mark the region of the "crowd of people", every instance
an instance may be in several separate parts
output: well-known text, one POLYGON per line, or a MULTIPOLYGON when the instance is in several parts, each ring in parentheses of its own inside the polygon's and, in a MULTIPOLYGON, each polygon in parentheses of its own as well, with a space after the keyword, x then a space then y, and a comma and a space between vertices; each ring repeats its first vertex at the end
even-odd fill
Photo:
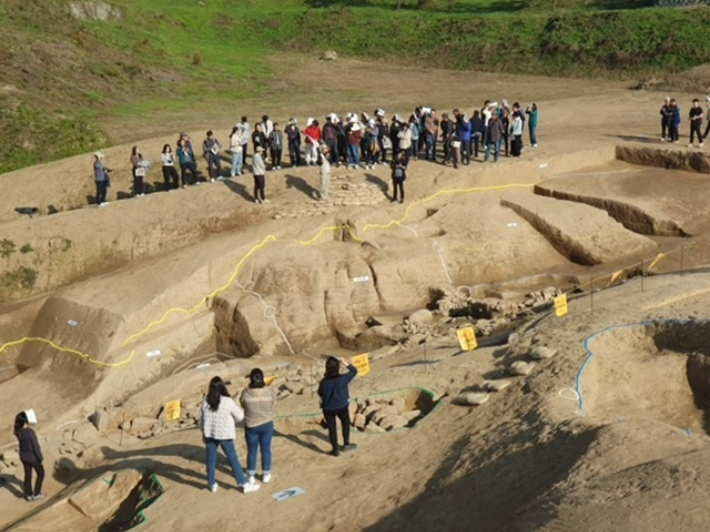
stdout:
MULTIPOLYGON (((302 132, 296 118, 290 118, 283 129, 266 115, 252 127, 245 115, 232 129, 227 148, 208 130, 200 149, 207 169, 207 178, 203 179, 189 134, 180 133, 174 151, 170 144, 164 144, 161 154, 161 164, 165 191, 238 177, 244 174, 250 146, 253 151, 251 166, 254 182, 253 200, 257 203, 268 202, 265 194, 267 170, 281 170, 287 149, 290 167, 320 166, 320 199, 327 199, 331 167, 346 166, 351 169, 373 169, 378 165, 389 165, 392 173, 393 188, 398 192, 393 194, 392 201, 404 202, 404 182, 409 161, 421 159, 458 168, 460 164, 468 165, 481 154, 483 161, 497 162, 502 155, 520 157, 525 149, 523 139, 527 124, 530 145, 537 148, 538 107, 534 102, 523 110, 517 102, 510 105, 505 99, 500 103, 487 100, 480 109, 474 110, 470 116, 458 109, 440 114, 431 107, 418 106, 407 120, 395 113, 389 120, 384 109, 376 109, 371 117, 368 113, 327 114, 322 125, 318 119, 308 118, 302 132), (223 169, 223 161, 231 162, 228 174, 223 169)), ((145 179, 152 166, 137 146, 133 146, 130 158, 132 169, 134 198, 145 195, 145 179)), ((100 206, 108 205, 107 192, 110 185, 111 170, 104 165, 104 154, 95 152, 94 179, 96 183, 96 203, 100 206)))
MULTIPOLYGON (((699 148, 704 147, 704 141, 710 133, 710 94, 705 97, 706 112, 704 112, 699 99, 693 99, 688 115, 689 123, 689 142, 688 147, 692 148, 697 137, 697 143, 699 148), (707 123, 703 133, 703 122, 705 116, 707 123)), ((679 143, 679 132, 682 121, 682 114, 681 109, 676 99, 671 97, 666 97, 660 110, 661 120, 661 142, 679 143)))

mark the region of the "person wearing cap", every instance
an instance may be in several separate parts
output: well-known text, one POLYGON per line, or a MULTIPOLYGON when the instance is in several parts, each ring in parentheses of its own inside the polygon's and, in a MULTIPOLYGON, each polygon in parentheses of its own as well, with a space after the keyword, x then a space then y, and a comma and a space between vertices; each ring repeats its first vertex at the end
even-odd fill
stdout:
POLYGON ((144 197, 144 179, 146 175, 146 168, 143 163, 143 156, 138 146, 133 146, 130 159, 132 166, 133 183, 134 197, 144 197))
POLYGON ((206 137, 202 143, 203 154, 208 166, 208 172, 211 182, 215 182, 215 180, 221 176, 221 162, 219 154, 222 146, 218 139, 215 138, 212 130, 206 131, 206 137))
POLYGON ((354 123, 350 129, 348 136, 348 145, 350 166, 354 169, 357 169, 360 164, 360 145, 362 138, 361 128, 358 123, 354 123))
MULTIPOLYGON (((263 155, 265 149, 258 144, 255 148, 255 152, 252 161, 252 165, 254 181, 254 199, 255 203, 263 203, 268 202, 265 197, 265 180, 266 166, 263 155)), ((261 124, 257 124, 257 129, 261 124)))
POLYGON ((246 471, 248 482, 253 484, 255 480, 258 453, 261 452, 262 475, 261 479, 264 484, 271 482, 273 461, 272 454, 272 442, 274 434, 274 429, 276 394, 273 388, 266 385, 263 372, 260 368, 254 368, 249 375, 249 386, 241 392, 239 399, 240 404, 244 412, 245 422, 245 436, 247 448, 247 466, 246 471))
POLYGON ((331 181, 331 165, 329 161, 329 149, 327 145, 321 145, 321 156, 319 157, 320 173, 319 171, 320 176, 319 199, 323 201, 327 200, 331 181))
POLYGON ((284 131, 288 140, 289 152, 290 159, 292 167, 302 166, 301 149, 301 132, 297 125, 297 120, 294 118, 290 118, 287 126, 284 131))
POLYGON ((96 186, 96 204, 101 207, 109 204, 106 200, 107 194, 107 190, 110 185, 110 170, 104 167, 103 160, 104 155, 100 152, 96 152, 94 155, 95 159, 93 166, 94 172, 94 178, 96 186))
POLYGON ((307 165, 316 165, 318 160, 318 148, 322 135, 318 120, 310 119, 304 132, 306 138, 305 142, 306 146, 305 160, 307 165))
POLYGON ((181 172, 181 180, 183 188, 187 187, 187 174, 188 170, 192 174, 191 185, 199 185, 199 181, 194 153, 187 137, 182 135, 178 142, 177 155, 180 162, 181 172))
POLYGON ((337 116, 333 113, 332 113, 326 117, 326 121, 322 131, 322 138, 324 143, 328 148, 329 156, 332 163, 339 167, 340 161, 338 146, 338 138, 340 126, 337 116))

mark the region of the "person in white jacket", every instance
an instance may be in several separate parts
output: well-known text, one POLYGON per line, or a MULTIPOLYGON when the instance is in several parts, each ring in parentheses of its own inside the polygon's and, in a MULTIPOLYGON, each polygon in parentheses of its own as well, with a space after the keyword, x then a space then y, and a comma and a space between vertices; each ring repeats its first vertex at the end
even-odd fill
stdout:
POLYGON ((217 492, 218 486, 215 475, 218 447, 221 447, 229 462, 237 484, 245 494, 259 489, 259 485, 248 481, 240 464, 236 451, 234 440, 236 436, 236 424, 244 420, 244 411, 238 407, 230 395, 223 381, 219 376, 214 376, 210 382, 208 392, 203 401, 201 411, 200 426, 207 452, 206 463, 209 490, 213 492, 217 492))

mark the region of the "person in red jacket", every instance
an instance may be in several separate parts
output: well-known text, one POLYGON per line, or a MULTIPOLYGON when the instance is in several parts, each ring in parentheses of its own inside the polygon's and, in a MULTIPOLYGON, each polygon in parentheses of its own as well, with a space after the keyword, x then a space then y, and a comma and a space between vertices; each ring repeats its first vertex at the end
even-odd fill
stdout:
POLYGON ((316 165, 318 161, 318 149, 321 139, 321 131, 318 120, 312 120, 307 126, 304 132, 306 145, 306 150, 305 157, 307 165, 316 165))
POLYGON ((26 500, 31 501, 43 499, 45 496, 41 491, 45 473, 42 463, 44 459, 42 453, 36 434, 29 426, 27 414, 24 411, 17 414, 14 424, 14 433, 18 440, 20 448, 19 453, 24 470, 24 492, 26 500), (37 477, 32 490, 32 474, 33 470, 37 473, 37 477))

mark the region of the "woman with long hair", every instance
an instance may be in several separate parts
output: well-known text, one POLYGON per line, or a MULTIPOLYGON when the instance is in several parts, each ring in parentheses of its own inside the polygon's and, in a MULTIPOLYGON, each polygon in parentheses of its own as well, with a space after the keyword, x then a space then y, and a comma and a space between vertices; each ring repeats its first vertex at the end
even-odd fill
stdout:
POLYGON ((349 384, 357 375, 357 368, 351 364, 347 364, 343 359, 329 356, 325 364, 325 375, 319 384, 318 393, 321 399, 321 406, 328 429, 330 442, 332 446, 331 456, 340 456, 340 450, 338 446, 337 429, 337 423, 336 419, 340 419, 342 428, 344 443, 343 451, 355 450, 356 445, 350 443, 350 433, 349 392, 348 388, 349 384), (347 369, 347 373, 341 375, 341 367, 347 369))
POLYGON ((218 446, 222 449, 228 460, 238 486, 245 494, 258 490, 260 485, 248 481, 244 474, 237 455, 234 440, 236 433, 236 424, 244 419, 244 412, 235 403, 230 395, 224 382, 218 375, 211 379, 207 395, 204 397, 201 410, 200 426, 207 452, 206 464, 209 489, 213 492, 217 491, 218 486, 215 477, 218 446))
POLYGON ((41 491, 45 473, 43 465, 43 455, 35 432, 29 426, 27 414, 23 411, 16 415, 14 426, 14 434, 18 439, 20 448, 19 453, 21 462, 24 469, 24 493, 26 500, 31 501, 43 499, 45 496, 41 491), (33 490, 32 483, 32 474, 33 470, 36 472, 37 476, 33 490))
POLYGON ((162 169, 165 185, 167 191, 179 188, 179 179, 177 171, 175 167, 175 158, 170 144, 165 144, 161 153, 162 169))
POLYGON ((130 158, 132 166, 134 197, 140 197, 144 196, 144 179, 146 175, 146 169, 143 163, 143 156, 138 146, 133 146, 132 149, 130 158))
POLYGON ((270 483, 272 476, 272 441, 274 433, 274 427, 276 395, 273 389, 266 386, 262 370, 254 367, 249 376, 249 387, 243 390, 240 396, 240 402, 245 414, 245 435, 247 447, 247 475, 250 482, 254 483, 258 453, 261 452, 262 478, 263 483, 270 483))

